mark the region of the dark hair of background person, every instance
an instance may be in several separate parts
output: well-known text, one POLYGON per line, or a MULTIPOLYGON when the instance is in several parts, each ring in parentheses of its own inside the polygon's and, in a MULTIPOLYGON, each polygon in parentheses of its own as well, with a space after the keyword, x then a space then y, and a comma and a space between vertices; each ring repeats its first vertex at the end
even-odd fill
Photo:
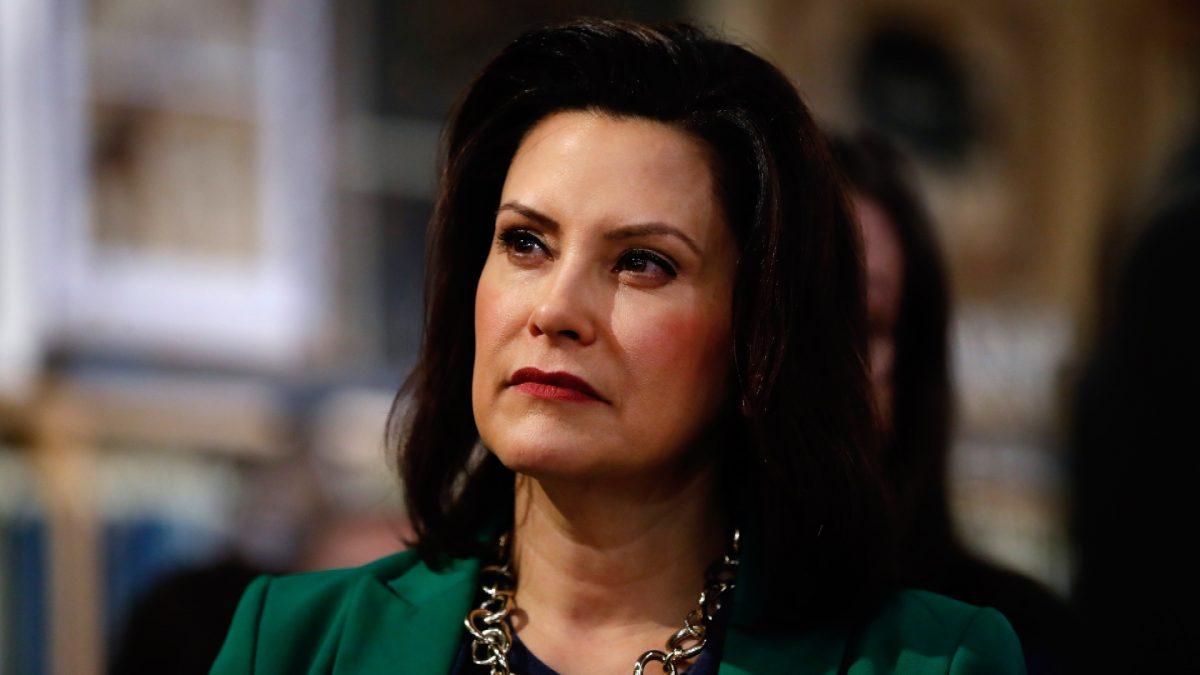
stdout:
POLYGON ((895 331, 891 429, 882 445, 884 478, 892 498, 897 542, 899 580, 902 585, 930 590, 976 605, 995 607, 1007 617, 1021 639, 1029 673, 1058 673, 1073 670, 1073 617, 1065 604, 1035 581, 984 561, 968 551, 956 535, 948 501, 947 479, 953 404, 951 391, 948 345, 948 293, 945 269, 929 216, 910 181, 911 170, 893 144, 869 131, 849 137, 835 137, 831 144, 836 161, 845 174, 849 190, 875 203, 886 215, 900 243, 903 274, 895 331))
POLYGON ((883 495, 873 458, 875 438, 865 365, 865 299, 857 230, 822 136, 789 80, 762 58, 681 23, 652 27, 635 23, 586 19, 528 32, 511 43, 479 75, 456 106, 445 132, 438 201, 429 230, 425 325, 418 364, 398 394, 389 419, 389 445, 397 452, 407 505, 423 558, 436 567, 445 555, 480 555, 479 533, 501 518, 511 527, 514 475, 481 447, 471 408, 475 286, 491 245, 494 218, 507 168, 522 138, 539 120, 557 111, 578 110, 660 121, 694 135, 710 147, 721 201, 740 248, 733 303, 734 348, 729 356, 736 386, 711 436, 719 437, 722 497, 752 546, 761 577, 747 582, 765 590, 763 620, 776 627, 848 619, 883 597, 889 588, 889 541, 883 495))
MULTIPOLYGON (((1195 316, 1197 301, 1196 259, 1200 248, 1200 171, 1183 176, 1132 246, 1104 300, 1105 320, 1075 395, 1071 436, 1074 487, 1073 535, 1077 546, 1078 569, 1073 595, 1087 635, 1107 647, 1089 667, 1112 672, 1200 672, 1200 553, 1194 541, 1200 466, 1195 419, 1200 403, 1200 355, 1195 316)), ((1200 148, 1194 144, 1187 159, 1194 163, 1200 148)))
POLYGON ((887 215, 900 244, 903 266, 900 301, 894 333, 893 406, 891 429, 882 448, 882 465, 897 517, 897 539, 911 544, 897 549, 900 570, 926 568, 923 557, 944 557, 944 548, 956 544, 946 494, 947 456, 951 419, 950 377, 948 362, 948 291, 942 262, 929 218, 908 181, 902 158, 888 140, 863 131, 855 137, 834 137, 831 142, 834 158, 845 175, 849 191, 872 199, 887 215))

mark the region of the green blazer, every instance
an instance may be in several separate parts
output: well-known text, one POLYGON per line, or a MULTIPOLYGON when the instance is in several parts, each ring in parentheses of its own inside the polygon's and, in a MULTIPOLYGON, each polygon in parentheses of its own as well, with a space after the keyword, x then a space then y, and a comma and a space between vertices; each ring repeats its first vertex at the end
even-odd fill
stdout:
MULTIPOLYGON (((357 568, 256 579, 242 596, 225 643, 211 670, 213 674, 353 673, 357 674, 448 673, 464 637, 463 620, 474 600, 479 562, 471 559, 457 560, 438 572, 424 565, 411 550, 357 568)), ((1004 616, 992 609, 982 609, 928 592, 907 590, 898 593, 853 639, 840 630, 760 633, 745 629, 739 599, 746 584, 738 583, 724 645, 719 674, 778 673, 848 673, 852 675, 891 673, 973 675, 1020 675, 1025 672, 1019 641, 1004 616)))

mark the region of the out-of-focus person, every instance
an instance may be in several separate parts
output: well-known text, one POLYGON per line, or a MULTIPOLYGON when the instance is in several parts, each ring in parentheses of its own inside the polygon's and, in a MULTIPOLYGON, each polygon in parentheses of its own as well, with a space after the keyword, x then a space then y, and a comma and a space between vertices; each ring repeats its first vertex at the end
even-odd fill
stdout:
POLYGON ((1200 554, 1194 543, 1197 489, 1200 485, 1200 445, 1196 441, 1194 414, 1200 407, 1200 355, 1194 314, 1199 306, 1194 263, 1200 247, 1200 181, 1194 177, 1174 192, 1131 248, 1107 302, 1097 344, 1077 388, 1072 427, 1074 494, 1073 530, 1079 559, 1074 594, 1088 639, 1103 647, 1087 665, 1096 672, 1200 673, 1200 554))
POLYGON ((986 561, 971 553, 955 533, 947 492, 947 467, 952 421, 952 398, 948 353, 948 296, 946 274, 928 215, 912 184, 904 159, 892 144, 874 133, 862 132, 850 137, 834 137, 831 147, 845 175, 863 236, 867 278, 870 373, 880 425, 886 440, 881 444, 884 477, 893 496, 900 579, 904 585, 930 590, 973 604, 997 608, 1009 619, 1022 642, 1029 674, 1073 672, 1074 617, 1068 606, 1036 581, 986 561))

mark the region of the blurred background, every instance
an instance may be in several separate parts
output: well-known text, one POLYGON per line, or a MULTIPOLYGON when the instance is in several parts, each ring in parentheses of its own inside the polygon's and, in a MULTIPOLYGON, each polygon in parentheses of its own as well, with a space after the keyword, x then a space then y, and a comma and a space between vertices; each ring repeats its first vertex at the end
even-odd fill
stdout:
POLYGON ((958 404, 949 484, 956 528, 975 550, 1070 597, 1076 564, 1071 538, 1070 421, 1073 392, 1101 327, 1112 278, 1171 183, 1172 168, 1187 164, 1200 101, 1200 8, 1184 1, 1026 0, 522 0, 513 2, 344 0, 0 0, 0 673, 99 673, 117 657, 130 616, 158 582, 196 569, 295 570, 358 564, 395 550, 405 522, 382 438, 386 411, 414 356, 420 333, 424 232, 430 214, 439 128, 453 100, 488 57, 532 24, 582 15, 696 21, 756 50, 793 77, 816 115, 832 130, 876 129, 907 151, 932 214, 951 275, 953 372, 958 404))

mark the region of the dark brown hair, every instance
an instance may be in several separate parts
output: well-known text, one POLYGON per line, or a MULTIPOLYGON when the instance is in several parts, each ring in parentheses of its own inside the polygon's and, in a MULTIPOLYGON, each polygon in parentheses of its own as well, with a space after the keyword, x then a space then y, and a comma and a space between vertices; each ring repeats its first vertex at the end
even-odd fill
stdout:
POLYGON ((474 347, 473 294, 490 245, 495 211, 508 166, 525 132, 556 110, 581 110, 660 121, 693 134, 711 147, 723 205, 740 247, 732 319, 734 330, 730 406, 721 416, 730 441, 722 451, 724 495, 747 536, 747 559, 755 559, 764 619, 776 625, 821 622, 855 613, 887 589, 889 550, 881 489, 872 459, 874 435, 865 368, 865 304, 858 236, 822 136, 788 79, 762 58, 682 23, 657 26, 588 19, 527 32, 504 49, 473 82, 455 108, 445 133, 438 201, 430 229, 425 326, 418 364, 398 395, 389 421, 390 443, 398 451, 407 504, 423 559, 436 566, 446 556, 478 554, 480 533, 498 521, 511 524, 514 476, 491 453, 480 453, 470 400, 474 347))

